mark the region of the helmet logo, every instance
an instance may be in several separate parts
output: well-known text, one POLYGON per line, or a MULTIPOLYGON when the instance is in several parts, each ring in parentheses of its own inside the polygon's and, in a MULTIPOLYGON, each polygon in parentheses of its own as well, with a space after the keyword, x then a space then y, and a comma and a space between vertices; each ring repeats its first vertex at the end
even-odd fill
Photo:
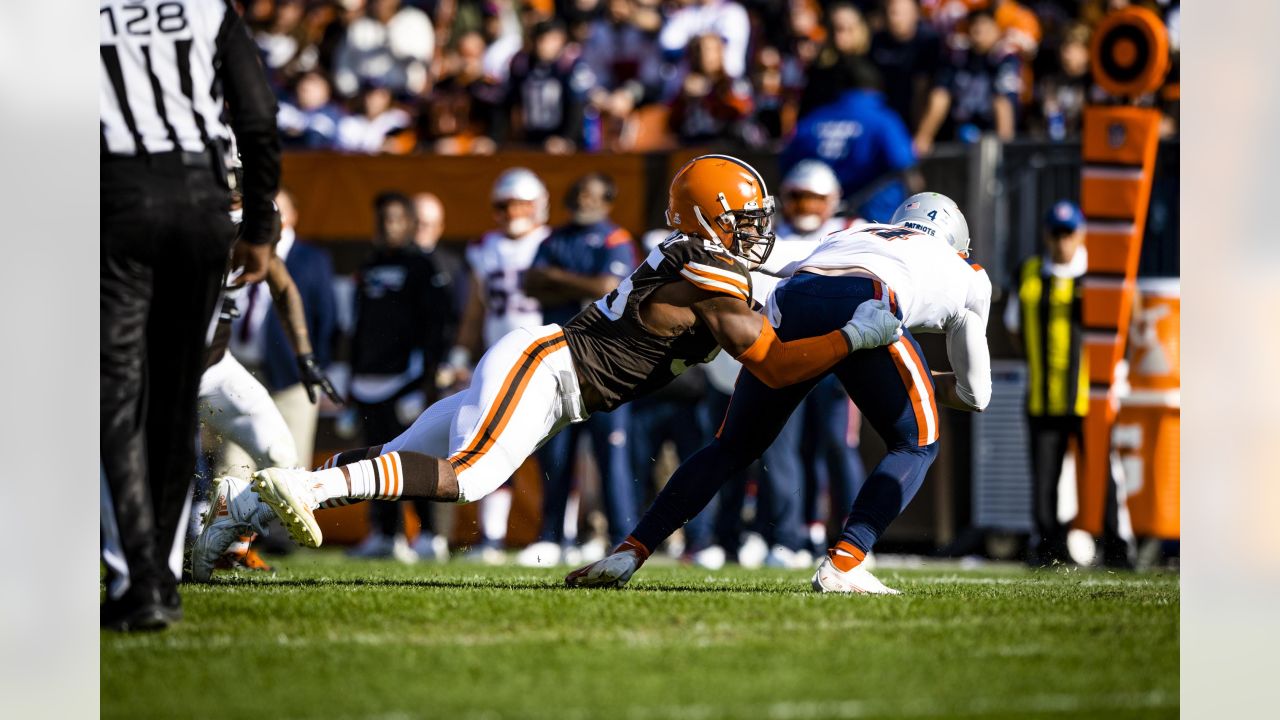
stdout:
POLYGON ((936 236, 936 233, 934 229, 925 225, 918 223, 908 221, 900 224, 904 227, 924 233, 931 236, 936 236))

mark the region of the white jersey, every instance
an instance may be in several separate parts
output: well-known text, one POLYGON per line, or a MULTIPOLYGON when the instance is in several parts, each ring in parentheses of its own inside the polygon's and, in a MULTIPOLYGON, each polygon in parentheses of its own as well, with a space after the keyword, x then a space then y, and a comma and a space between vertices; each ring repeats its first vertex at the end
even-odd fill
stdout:
POLYGON ((782 276, 780 272, 792 263, 806 258, 815 251, 828 235, 851 227, 859 221, 849 218, 831 218, 811 233, 801 233, 785 220, 781 221, 776 230, 777 238, 766 262, 756 271, 752 272, 752 298, 763 306, 782 276))
MULTIPOLYGON (((986 271, 960 257, 945 240, 895 225, 866 225, 829 235, 807 258, 789 263, 777 272, 784 277, 810 268, 819 272, 860 268, 876 276, 892 291, 901 310, 904 324, 913 333, 946 333, 949 358, 956 375, 958 392, 966 403, 978 409, 984 408, 991 398, 990 357, 985 335, 993 286, 986 271)), ((770 303, 768 314, 775 327, 781 320, 776 304, 770 303)))
POLYGON ((542 326, 542 313, 538 302, 523 293, 524 274, 532 264, 540 245, 550 233, 549 226, 541 226, 520 237, 513 239, 498 231, 486 232, 479 241, 467 247, 466 258, 476 282, 484 296, 485 312, 483 336, 486 349, 513 330, 542 326))

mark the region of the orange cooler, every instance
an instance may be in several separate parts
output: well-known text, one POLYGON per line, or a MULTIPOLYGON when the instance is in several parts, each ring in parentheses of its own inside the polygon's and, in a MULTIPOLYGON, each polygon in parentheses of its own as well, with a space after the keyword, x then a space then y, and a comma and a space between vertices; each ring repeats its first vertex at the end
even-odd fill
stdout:
POLYGON ((1120 406, 1112 438, 1125 470, 1129 512, 1135 535, 1174 539, 1180 536, 1180 305, 1179 282, 1177 278, 1141 278, 1139 283, 1129 347, 1129 393, 1120 397, 1120 406))

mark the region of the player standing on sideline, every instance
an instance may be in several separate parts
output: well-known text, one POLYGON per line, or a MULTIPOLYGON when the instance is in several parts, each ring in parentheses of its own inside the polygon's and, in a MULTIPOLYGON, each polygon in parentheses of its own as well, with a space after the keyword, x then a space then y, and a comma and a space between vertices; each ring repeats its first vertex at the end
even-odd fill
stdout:
POLYGON ((488 350, 476 368, 470 388, 431 406, 405 434, 384 446, 341 452, 315 473, 276 468, 255 474, 254 491, 234 498, 228 523, 250 522, 263 503, 270 506, 298 542, 315 548, 323 538, 313 510, 336 502, 377 497, 420 497, 445 502, 472 502, 492 492, 550 436, 598 411, 608 411, 666 385, 690 365, 705 362, 723 347, 772 387, 783 387, 818 375, 855 350, 889 343, 901 335, 901 324, 883 300, 862 303, 850 319, 823 335, 781 342, 768 321, 751 309, 749 271, 765 261, 772 247, 773 200, 756 170, 730 156, 708 155, 693 159, 678 171, 671 185, 667 219, 674 232, 614 291, 589 306, 564 327, 553 325, 511 332, 488 350))
MULTIPOLYGON (((228 351, 237 298, 246 288, 232 288, 224 294, 199 387, 197 410, 200 421, 220 443, 231 442, 246 452, 257 467, 283 466, 299 467, 299 460, 293 435, 267 389, 228 351)), ((331 382, 315 361, 301 296, 280 254, 272 254, 264 281, 295 353, 298 374, 312 403, 317 402, 322 391, 336 404, 343 403, 331 382)), ((201 534, 193 546, 191 560, 191 578, 198 582, 208 581, 215 567, 230 568, 242 565, 251 569, 269 569, 251 548, 252 536, 237 536, 229 543, 215 534, 201 534), (212 542, 226 551, 213 554, 208 547, 212 542)), ((231 476, 214 478, 208 491, 203 525, 209 525, 218 514, 227 514, 227 497, 242 492, 247 485, 246 480, 231 476)), ((240 191, 238 187, 232 194, 232 218, 238 231, 243 228, 240 191)), ((273 242, 280 238, 280 220, 277 212, 273 224, 273 242)))
MULTIPOLYGON (((618 190, 612 179, 601 173, 591 173, 577 180, 566 195, 566 205, 573 214, 571 223, 554 229, 540 247, 524 282, 525 292, 540 302, 545 322, 565 326, 589 303, 617 288, 636 266, 636 250, 631 234, 608 219, 618 190)), ((629 408, 625 405, 613 411, 597 413, 577 428, 589 433, 600 476, 603 502, 611 536, 610 547, 621 541, 636 518, 636 487, 630 468, 628 454, 629 408)), ((543 475, 542 527, 536 542, 518 553, 517 564, 529 566, 552 566, 562 561, 565 538, 565 516, 574 472, 576 449, 581 433, 572 427, 548 440, 537 456, 543 475)))
POLYGON ((100 0, 100 112, 101 184, 100 363, 101 530, 106 592, 100 611, 100 625, 113 630, 161 629, 182 618, 181 601, 177 589, 195 456, 196 396, 205 353, 205 342, 230 248, 238 283, 255 282, 265 275, 270 254, 272 200, 279 181, 279 141, 275 124, 276 104, 258 58, 257 48, 238 14, 224 0, 175 0, 139 2, 100 0), (244 159, 244 232, 233 248, 234 229, 229 218, 226 149, 231 131, 222 120, 226 111, 244 159))
MULTIPOLYGON (((415 205, 406 195, 396 192, 383 192, 375 198, 376 233, 375 248, 357 274, 355 320, 350 353, 352 370, 351 395, 358 404, 366 443, 384 442, 401 434, 437 396, 436 371, 453 336, 455 313, 447 277, 443 276, 433 260, 416 246, 417 216, 415 205)), ((419 556, 404 537, 402 508, 398 502, 372 503, 369 509, 370 533, 351 553, 357 557, 393 557, 404 562, 415 562, 419 556)), ((420 546, 435 560, 447 559, 447 545, 443 538, 435 538, 433 515, 420 503, 420 546)))
MULTIPOLYGON (((944 332, 954 373, 931 374, 910 331, 892 344, 851 355, 831 369, 885 442, 889 452, 874 469, 855 500, 841 535, 811 580, 818 592, 898 594, 871 575, 862 563, 881 534, 914 497, 938 451, 939 426, 936 402, 961 410, 982 411, 991 396, 990 359, 985 334, 992 286, 985 271, 967 262, 969 239, 967 223, 953 201, 934 192, 910 196, 894 213, 890 225, 869 225, 831 235, 808 258, 789 265, 781 273, 792 277, 771 296, 767 313, 781 337, 804 337, 836 325, 854 308, 886 295, 907 326, 916 332, 944 332)), ((772 442, 817 379, 782 388, 769 386, 754 372, 740 374, 725 421, 715 440, 680 467, 632 534, 613 554, 566 576, 567 585, 588 587, 624 585, 657 545, 697 514, 725 481, 754 461, 772 442)))
MULTIPOLYGON (((524 292, 524 277, 548 234, 549 195, 545 186, 535 173, 524 168, 512 168, 501 174, 491 190, 491 200, 498 229, 486 233, 466 249, 466 258, 472 274, 470 298, 462 317, 456 345, 450 353, 445 376, 453 375, 460 384, 472 378, 471 361, 476 351, 486 350, 513 331, 543 326, 543 316, 538 301, 524 292)), ((498 565, 507 560, 503 551, 512 499, 508 484, 480 504, 482 544, 467 553, 464 558, 498 565)))

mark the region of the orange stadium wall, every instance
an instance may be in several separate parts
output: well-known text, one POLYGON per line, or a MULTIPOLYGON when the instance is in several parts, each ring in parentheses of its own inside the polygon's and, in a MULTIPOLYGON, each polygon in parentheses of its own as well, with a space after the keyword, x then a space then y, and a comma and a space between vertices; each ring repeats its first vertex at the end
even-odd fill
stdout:
POLYGON ((545 181, 551 196, 551 223, 564 223, 570 218, 561 201, 574 180, 590 171, 603 171, 617 182, 619 200, 613 214, 614 220, 637 236, 648 229, 646 212, 649 195, 646 155, 587 155, 553 156, 542 153, 505 152, 495 156, 362 156, 327 153, 287 153, 283 161, 283 184, 290 189, 298 204, 300 235, 314 241, 336 241, 370 237, 374 223, 372 204, 376 195, 389 189, 409 193, 430 192, 439 196, 446 209, 446 238, 474 238, 491 229, 493 222, 488 197, 490 187, 502 171, 519 165, 533 170, 545 181))

